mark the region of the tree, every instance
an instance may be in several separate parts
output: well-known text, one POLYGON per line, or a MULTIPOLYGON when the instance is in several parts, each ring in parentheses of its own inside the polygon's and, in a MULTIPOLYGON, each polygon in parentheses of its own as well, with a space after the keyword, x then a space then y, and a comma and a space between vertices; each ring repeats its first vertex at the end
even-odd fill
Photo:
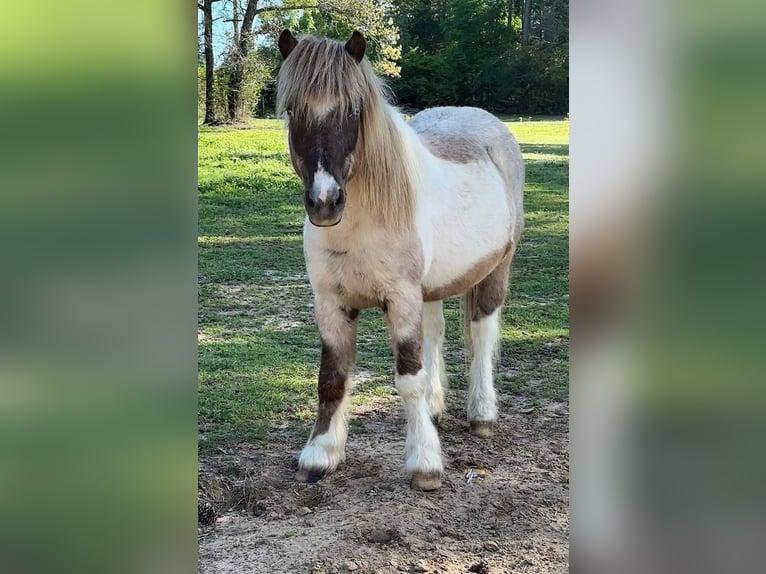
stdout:
POLYGON ((522 45, 527 46, 529 43, 529 36, 531 21, 531 6, 532 0, 524 0, 524 12, 522 22, 522 45))
POLYGON ((400 106, 415 109, 440 105, 474 105, 497 112, 527 114, 562 114, 568 111, 568 0, 397 0, 398 13, 397 19, 402 39, 401 77, 392 83, 400 106), (526 26, 526 45, 523 38, 526 26))
MULTIPOLYGON (((242 94, 245 77, 245 62, 250 49, 252 38, 252 29, 255 18, 259 13, 258 6, 258 0, 249 0, 246 7, 241 26, 234 38, 229 60, 230 65, 228 88, 228 115, 230 121, 239 121, 243 120, 242 94)), ((238 22, 238 14, 235 14, 233 19, 238 22)), ((236 2, 233 9, 238 10, 239 6, 236 2)))
POLYGON ((203 13, 204 39, 205 73, 205 114, 203 123, 208 125, 216 123, 214 88, 214 76, 215 70, 214 63, 213 40, 213 25, 212 4, 220 0, 202 0, 198 3, 198 7, 203 13))

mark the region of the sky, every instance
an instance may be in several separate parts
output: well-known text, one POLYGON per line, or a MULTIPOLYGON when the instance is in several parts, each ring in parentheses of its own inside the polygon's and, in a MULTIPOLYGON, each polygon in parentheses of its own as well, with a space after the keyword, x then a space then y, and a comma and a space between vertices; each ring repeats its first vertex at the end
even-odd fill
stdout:
MULTIPOLYGON (((228 3, 224 2, 215 2, 213 5, 213 40, 215 61, 217 65, 222 59, 227 47, 227 41, 226 32, 231 33, 231 22, 224 22, 224 19, 229 19, 230 15, 224 13, 228 3)), ((198 35, 201 39, 203 30, 203 14, 201 10, 198 10, 198 35)))
MULTIPOLYGON (((215 2, 213 5, 213 36, 214 54, 216 66, 221 62, 227 50, 228 39, 232 33, 232 23, 224 20, 230 20, 230 14, 229 12, 231 4, 228 2, 215 2)), ((203 14, 201 10, 198 10, 198 35, 201 46, 202 41, 203 27, 203 14)), ((259 21, 256 17, 256 27, 259 21)), ((242 0, 243 6, 246 0, 242 0)))

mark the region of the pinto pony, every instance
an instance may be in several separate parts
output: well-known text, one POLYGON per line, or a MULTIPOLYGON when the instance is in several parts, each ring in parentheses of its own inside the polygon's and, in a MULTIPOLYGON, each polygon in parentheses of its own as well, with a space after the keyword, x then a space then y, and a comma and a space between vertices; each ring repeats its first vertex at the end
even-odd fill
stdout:
POLYGON ((427 109, 414 116, 408 124, 388 100, 385 88, 364 57, 366 42, 358 31, 345 43, 307 36, 298 40, 286 29, 279 38, 279 48, 284 60, 277 82, 277 112, 286 116, 291 161, 303 183, 306 218, 303 235, 306 266, 315 299, 315 314, 321 340, 318 415, 310 437, 299 458, 298 480, 316 482, 344 460, 347 426, 345 417, 349 388, 349 375, 355 354, 359 310, 379 306, 384 312, 396 359, 395 386, 403 401, 406 418, 406 465, 413 489, 434 490, 441 486, 443 467, 437 425, 444 409, 444 391, 447 381, 442 352, 444 334, 443 299, 464 293, 466 343, 471 352, 467 414, 471 433, 480 437, 492 437, 497 411, 492 368, 500 332, 500 310, 506 296, 511 261, 523 228, 524 167, 519 145, 503 123, 480 109, 448 107, 427 109))

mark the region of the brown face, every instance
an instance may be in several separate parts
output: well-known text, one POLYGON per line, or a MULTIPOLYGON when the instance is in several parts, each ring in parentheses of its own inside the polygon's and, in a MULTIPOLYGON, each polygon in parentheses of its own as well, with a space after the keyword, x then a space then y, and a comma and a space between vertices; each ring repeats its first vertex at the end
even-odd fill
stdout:
POLYGON ((309 120, 288 110, 289 120, 289 144, 294 167, 304 184, 304 199, 306 211, 311 223, 317 226, 332 226, 340 222, 346 202, 345 185, 349 177, 353 161, 353 153, 357 143, 359 130, 360 110, 355 110, 349 114, 330 112, 317 119, 309 120))

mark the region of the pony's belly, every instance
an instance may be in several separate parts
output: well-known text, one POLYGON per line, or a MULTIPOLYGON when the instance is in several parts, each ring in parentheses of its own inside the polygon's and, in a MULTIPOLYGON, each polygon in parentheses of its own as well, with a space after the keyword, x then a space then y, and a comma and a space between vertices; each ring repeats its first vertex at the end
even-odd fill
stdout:
POLYGON ((423 280, 423 297, 425 302, 441 300, 451 296, 463 294, 490 274, 512 248, 512 242, 508 241, 503 247, 483 257, 469 266, 460 267, 453 264, 445 269, 436 268, 423 280))

